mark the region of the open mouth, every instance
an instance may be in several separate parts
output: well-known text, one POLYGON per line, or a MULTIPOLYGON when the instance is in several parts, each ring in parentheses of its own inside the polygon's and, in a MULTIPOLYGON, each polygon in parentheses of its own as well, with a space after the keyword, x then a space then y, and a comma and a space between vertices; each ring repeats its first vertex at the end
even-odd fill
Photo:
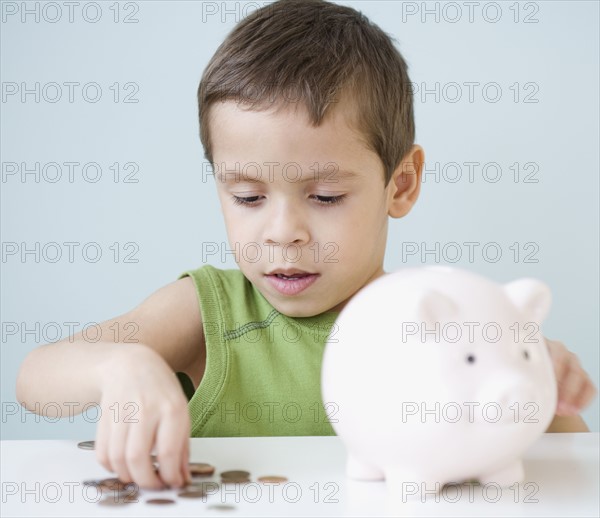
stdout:
POLYGON ((319 274, 305 273, 299 273, 288 275, 277 273, 279 274, 266 274, 267 278, 275 289, 282 294, 287 295, 294 295, 304 290, 313 284, 320 275, 319 274))
POLYGON ((314 274, 310 274, 306 273, 307 274, 296 274, 289 276, 288 276, 281 274, 275 274, 275 276, 281 279, 288 280, 292 280, 301 278, 314 274))

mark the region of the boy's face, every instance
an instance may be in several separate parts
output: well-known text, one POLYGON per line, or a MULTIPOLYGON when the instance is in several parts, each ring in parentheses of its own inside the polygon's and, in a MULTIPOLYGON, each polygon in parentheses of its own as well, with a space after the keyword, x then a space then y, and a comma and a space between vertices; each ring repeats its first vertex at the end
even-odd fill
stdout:
POLYGON ((358 134, 346 124, 342 109, 335 109, 319 128, 310 126, 304 110, 291 108, 275 114, 273 110, 259 112, 240 109, 234 101, 213 104, 211 123, 215 179, 231 249, 236 251, 236 261, 243 273, 278 311, 291 317, 308 317, 328 311, 340 311, 351 296, 367 283, 382 275, 388 225, 388 208, 393 181, 384 190, 383 167, 377 155, 365 147, 358 134), (295 269, 314 274, 312 282, 281 280, 268 275, 275 269, 295 269), (248 205, 235 204, 234 197, 247 198, 248 205), (357 176, 343 177, 345 171, 353 171, 357 176), (325 203, 340 196, 339 203, 325 203), (261 181, 252 183, 247 177, 261 181), (310 284, 300 291, 302 284, 310 284))

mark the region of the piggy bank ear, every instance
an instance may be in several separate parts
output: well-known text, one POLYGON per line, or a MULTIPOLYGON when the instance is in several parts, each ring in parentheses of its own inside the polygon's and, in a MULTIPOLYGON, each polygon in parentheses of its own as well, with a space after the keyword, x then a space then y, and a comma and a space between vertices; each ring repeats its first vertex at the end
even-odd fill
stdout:
POLYGON ((419 300, 417 314, 421 321, 428 324, 427 329, 433 329, 436 322, 444 322, 458 315, 458 304, 446 295, 438 291, 431 290, 424 292, 419 300))
POLYGON ((522 278, 503 285, 503 288, 512 302, 523 314, 527 318, 541 324, 547 315, 551 305, 551 292, 547 285, 538 280, 530 278, 522 278))

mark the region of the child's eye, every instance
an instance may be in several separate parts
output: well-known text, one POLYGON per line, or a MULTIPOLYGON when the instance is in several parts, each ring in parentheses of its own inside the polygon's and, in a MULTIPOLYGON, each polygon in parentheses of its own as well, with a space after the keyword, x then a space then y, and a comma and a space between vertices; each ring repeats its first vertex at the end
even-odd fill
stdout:
MULTIPOLYGON (((340 203, 344 199, 346 195, 331 196, 327 196, 315 195, 315 197, 320 204, 325 205, 330 205, 340 203)), ((258 200, 261 196, 244 197, 240 197, 232 195, 233 202, 237 205, 242 205, 251 206, 255 205, 258 200)))
POLYGON ((326 205, 335 204, 342 202, 346 195, 344 194, 345 195, 331 196, 326 196, 316 195, 314 196, 318 199, 319 203, 326 205))
POLYGON ((240 197, 233 195, 232 196, 232 197, 234 204, 239 205, 246 205, 251 206, 255 204, 259 197, 260 196, 244 197, 240 197))

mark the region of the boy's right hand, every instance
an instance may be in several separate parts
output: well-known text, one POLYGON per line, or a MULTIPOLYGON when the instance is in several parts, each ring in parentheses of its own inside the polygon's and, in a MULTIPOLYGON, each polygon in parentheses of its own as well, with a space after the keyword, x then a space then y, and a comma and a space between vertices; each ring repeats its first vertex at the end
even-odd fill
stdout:
POLYGON ((97 427, 95 442, 96 458, 108 470, 114 472, 122 482, 135 482, 138 486, 150 489, 185 486, 191 479, 188 466, 190 422, 186 398, 175 374, 159 354, 142 344, 126 344, 118 353, 111 356, 103 366, 101 376, 102 393, 100 405, 101 415, 97 427), (155 446, 158 458, 160 479, 156 474, 151 459, 151 453, 155 446))

